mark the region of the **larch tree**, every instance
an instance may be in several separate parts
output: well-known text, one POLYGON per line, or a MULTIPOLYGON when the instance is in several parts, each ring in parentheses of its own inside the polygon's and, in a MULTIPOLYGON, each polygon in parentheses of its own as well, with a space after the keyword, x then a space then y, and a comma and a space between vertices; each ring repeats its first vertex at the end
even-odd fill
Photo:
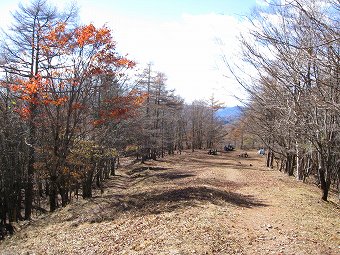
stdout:
POLYGON ((90 197, 92 184, 95 175, 99 182, 102 176, 107 175, 102 169, 108 169, 109 162, 103 163, 103 158, 111 159, 115 151, 108 147, 98 146, 106 137, 98 135, 98 130, 108 123, 117 123, 121 117, 125 116, 138 106, 140 102, 140 95, 138 91, 120 92, 118 86, 126 70, 134 67, 134 62, 116 53, 116 44, 112 37, 111 31, 106 27, 96 28, 92 24, 80 26, 73 22, 76 17, 76 8, 72 7, 67 13, 61 13, 55 8, 49 6, 46 1, 34 1, 27 7, 20 5, 18 12, 14 13, 15 22, 12 27, 11 32, 5 33, 2 47, 3 51, 1 66, 3 73, 3 88, 8 89, 17 101, 14 108, 21 117, 27 127, 27 134, 24 138, 25 145, 28 152, 28 162, 23 167, 25 198, 25 218, 29 219, 32 212, 32 206, 34 186, 37 185, 41 195, 43 183, 49 197, 50 211, 54 211, 58 206, 58 198, 60 194, 63 207, 69 202, 69 194, 72 190, 72 185, 80 182, 85 188, 85 197, 90 197), (86 164, 79 164, 82 156, 86 164), (11 75, 10 79, 6 78, 11 75))
POLYGON ((268 146, 270 152, 268 156, 273 157, 274 152, 281 162, 281 169, 300 180, 304 180, 312 174, 316 174, 322 190, 322 199, 327 200, 331 183, 339 183, 339 172, 338 168, 339 154, 339 84, 339 41, 338 20, 332 18, 340 13, 335 1, 321 0, 311 1, 291 1, 282 5, 279 1, 271 4, 268 8, 260 10, 252 20, 253 28, 247 36, 243 36, 241 40, 243 47, 243 57, 255 73, 249 82, 241 82, 251 95, 247 112, 249 119, 254 120, 249 123, 249 128, 256 132, 268 146))
POLYGON ((14 22, 7 33, 4 34, 4 39, 2 45, 2 73, 10 74, 14 77, 12 90, 18 89, 22 92, 19 96, 26 101, 21 107, 20 112, 27 120, 27 129, 26 144, 28 147, 28 160, 27 171, 25 175, 25 219, 30 219, 32 211, 35 153, 35 145, 37 141, 37 134, 36 129, 38 110, 37 104, 41 75, 44 71, 44 67, 48 64, 48 59, 44 56, 42 47, 43 43, 43 35, 49 31, 51 27, 55 25, 59 22, 63 22, 71 20, 76 16, 76 11, 73 6, 67 13, 62 15, 58 13, 57 9, 49 6, 46 1, 40 0, 35 0, 30 6, 26 7, 20 4, 19 9, 13 14, 14 22))

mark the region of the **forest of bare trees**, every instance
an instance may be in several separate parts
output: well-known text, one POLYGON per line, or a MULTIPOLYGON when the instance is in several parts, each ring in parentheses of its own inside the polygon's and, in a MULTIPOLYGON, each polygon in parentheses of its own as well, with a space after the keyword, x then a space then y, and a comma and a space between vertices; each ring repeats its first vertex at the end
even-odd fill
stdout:
POLYGON ((269 149, 268 155, 267 166, 277 166, 279 170, 295 176, 297 180, 315 180, 322 190, 322 199, 327 200, 330 189, 339 190, 340 172, 340 125, 339 56, 340 47, 339 42, 339 0, 303 0, 301 1, 272 1, 269 6, 255 11, 254 16, 250 18, 251 26, 251 31, 241 37, 240 42, 243 47, 243 58, 251 75, 246 78, 240 76, 237 67, 228 64, 242 85, 249 93, 250 97, 245 117, 246 129, 253 134, 259 136, 269 149))
POLYGON ((91 197, 93 188, 103 189, 102 181, 114 175, 120 156, 131 155, 142 161, 154 159, 186 149, 213 148, 223 135, 220 122, 214 114, 219 105, 212 98, 211 102, 198 101, 188 105, 173 91, 166 88, 166 75, 153 69, 151 63, 141 72, 136 74, 135 63, 119 54, 110 29, 106 27, 97 28, 90 24, 86 25, 78 24, 78 11, 75 5, 64 11, 59 10, 44 0, 36 0, 27 5, 21 5, 13 15, 13 21, 10 29, 2 34, 0 66, 1 72, 0 95, 0 225, 21 220, 29 220, 34 215, 55 210, 59 207, 65 206, 79 195, 85 198, 91 197))

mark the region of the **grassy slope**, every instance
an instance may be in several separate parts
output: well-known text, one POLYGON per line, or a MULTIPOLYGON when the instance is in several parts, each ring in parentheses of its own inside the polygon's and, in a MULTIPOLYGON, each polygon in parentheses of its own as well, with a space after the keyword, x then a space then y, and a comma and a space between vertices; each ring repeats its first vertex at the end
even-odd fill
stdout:
POLYGON ((165 158, 165 161, 149 162, 147 164, 127 165, 119 170, 118 175, 107 182, 105 192, 89 200, 80 200, 52 214, 33 222, 0 245, 0 254, 77 254, 338 254, 340 241, 339 234, 340 219, 338 202, 333 197, 333 202, 326 203, 320 201, 320 191, 315 187, 300 183, 278 172, 263 168, 263 161, 255 153, 251 153, 248 159, 237 158, 237 151, 216 156, 208 155, 204 152, 184 152, 183 154, 165 158))

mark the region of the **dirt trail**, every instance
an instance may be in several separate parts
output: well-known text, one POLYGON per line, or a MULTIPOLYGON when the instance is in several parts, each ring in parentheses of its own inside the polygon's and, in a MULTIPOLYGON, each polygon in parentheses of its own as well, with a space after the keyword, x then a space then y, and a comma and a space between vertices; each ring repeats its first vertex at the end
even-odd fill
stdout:
POLYGON ((224 153, 217 155, 208 155, 202 151, 193 153, 185 151, 180 155, 167 157, 163 160, 148 162, 144 164, 130 164, 125 160, 125 166, 118 171, 118 175, 106 182, 106 188, 103 195, 97 194, 93 199, 77 201, 53 214, 37 220, 0 245, 0 254, 340 254, 340 224, 339 205, 335 198, 329 203, 320 201, 320 192, 316 187, 301 183, 276 171, 263 168, 263 159, 254 153, 250 153, 250 158, 237 158, 237 152, 224 153))

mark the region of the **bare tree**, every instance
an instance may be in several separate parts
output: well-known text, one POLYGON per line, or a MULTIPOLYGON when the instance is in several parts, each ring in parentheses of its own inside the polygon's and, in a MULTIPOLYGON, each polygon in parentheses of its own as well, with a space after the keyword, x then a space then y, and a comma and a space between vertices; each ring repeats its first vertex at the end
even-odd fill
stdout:
POLYGON ((250 82, 243 82, 239 79, 243 86, 251 93, 248 111, 248 116, 257 122, 248 123, 250 127, 259 135, 269 148, 270 152, 275 152, 281 160, 281 168, 290 175, 295 175, 298 180, 304 179, 313 173, 317 173, 323 194, 322 199, 327 200, 331 182, 335 182, 338 175, 339 146, 337 142, 339 138, 339 91, 338 87, 339 77, 339 40, 338 21, 331 18, 339 12, 335 2, 316 0, 314 1, 293 1, 283 4, 279 2, 272 3, 267 9, 259 10, 252 20, 253 28, 248 35, 242 37, 241 42, 244 48, 244 59, 252 66, 256 73, 250 82))

